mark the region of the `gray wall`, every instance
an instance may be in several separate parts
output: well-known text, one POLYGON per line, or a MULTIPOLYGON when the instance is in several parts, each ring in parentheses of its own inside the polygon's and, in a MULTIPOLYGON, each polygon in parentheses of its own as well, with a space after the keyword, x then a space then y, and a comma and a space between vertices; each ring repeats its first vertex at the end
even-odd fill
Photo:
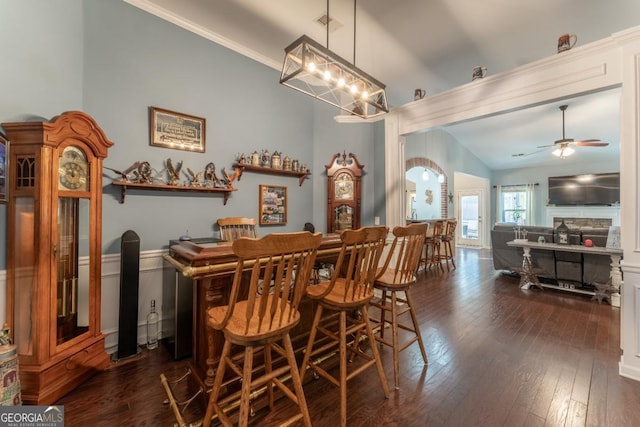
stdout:
MULTIPOLYGON (((25 120, 41 117, 50 118, 66 110, 80 109, 82 105, 83 43, 82 0, 61 0, 54 2, 45 2, 34 0, 5 0, 0 3, 0 14, 2 21, 0 32, 0 52, 2 52, 3 62, 0 84, 0 91, 2 99, 0 103, 0 122, 25 120)), ((0 269, 4 269, 6 264, 6 205, 0 203, 0 269)))
MULTIPOLYGON (((295 178, 247 173, 233 185, 237 188, 225 206, 220 195, 128 190, 124 204, 119 204, 119 190, 109 184, 117 176, 109 170, 104 171, 103 228, 103 253, 117 253, 120 249, 120 235, 131 228, 141 236, 141 250, 163 249, 170 240, 186 233, 196 237, 217 235, 216 219, 225 216, 258 216, 258 184, 287 185, 289 200, 289 220, 286 226, 260 227, 259 234, 300 230, 306 221, 314 222, 318 231, 326 231, 326 176, 324 166, 335 152, 354 152, 366 166, 363 186, 368 194, 363 201, 363 224, 373 224, 374 211, 384 212, 384 205, 376 206, 374 170, 384 159, 376 161, 374 145, 384 140, 383 128, 374 124, 340 125, 333 118, 339 111, 278 84, 279 71, 267 67, 120 1, 88 0, 59 0, 52 2, 29 0, 5 0, 0 3, 0 16, 11 16, 3 25, 0 43, 6 64, 0 84, 3 100, 0 106, 0 122, 37 117, 42 121, 69 110, 81 110, 91 114, 114 144, 104 165, 123 170, 136 161, 148 161, 161 175, 166 159, 184 162, 183 169, 201 170, 207 162, 214 162, 218 171, 225 167, 228 173, 238 154, 264 149, 280 151, 309 165, 313 176, 301 186, 295 178), (154 106, 206 118, 206 153, 195 153, 149 146, 149 106, 154 106)), ((0 270, 5 268, 6 206, 0 204, 0 270)))
MULTIPOLYGON (((589 173, 597 173, 620 172, 620 162, 605 162, 565 165, 559 158, 556 164, 542 168, 524 168, 494 171, 492 178, 492 185, 526 184, 535 183, 539 184, 536 188, 535 194, 536 202, 536 208, 534 221, 533 225, 546 225, 546 210, 548 198, 548 177, 553 176, 562 176, 589 173)), ((496 222, 495 214, 496 192, 492 187, 491 198, 491 216, 492 224, 496 222)))

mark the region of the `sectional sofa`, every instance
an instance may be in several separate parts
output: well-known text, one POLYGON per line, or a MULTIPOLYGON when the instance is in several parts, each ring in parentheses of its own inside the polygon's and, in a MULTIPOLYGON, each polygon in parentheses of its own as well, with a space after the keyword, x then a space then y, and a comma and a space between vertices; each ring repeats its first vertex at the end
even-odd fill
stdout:
MULTIPOLYGON (((550 281, 571 283, 583 287, 592 289, 595 283, 605 283, 609 278, 611 261, 610 256, 531 249, 532 265, 539 270, 539 278, 550 281)), ((522 265, 523 249, 516 247, 510 247, 506 243, 515 239, 514 224, 495 224, 491 232, 491 237, 494 269, 513 272, 522 265)), ((595 246, 605 247, 608 234, 608 228, 596 228, 585 227, 570 229, 569 244, 584 244, 585 240, 590 239, 595 246)), ((527 230, 526 238, 530 241, 537 241, 542 235, 546 242, 556 242, 553 227, 531 226, 524 226, 520 228, 527 230)))

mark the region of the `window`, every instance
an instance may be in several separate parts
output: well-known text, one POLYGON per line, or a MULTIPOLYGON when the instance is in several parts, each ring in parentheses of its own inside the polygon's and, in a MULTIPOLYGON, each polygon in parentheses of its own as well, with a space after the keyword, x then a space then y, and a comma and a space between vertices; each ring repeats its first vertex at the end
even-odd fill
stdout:
POLYGON ((498 185, 494 186, 497 190, 496 196, 496 221, 500 222, 515 223, 521 225, 536 225, 535 214, 535 186, 538 184, 524 184, 522 185, 508 185, 504 186, 498 185))
POLYGON ((527 192, 523 190, 503 190, 502 195, 502 215, 501 222, 510 222, 522 225, 527 224, 527 192))

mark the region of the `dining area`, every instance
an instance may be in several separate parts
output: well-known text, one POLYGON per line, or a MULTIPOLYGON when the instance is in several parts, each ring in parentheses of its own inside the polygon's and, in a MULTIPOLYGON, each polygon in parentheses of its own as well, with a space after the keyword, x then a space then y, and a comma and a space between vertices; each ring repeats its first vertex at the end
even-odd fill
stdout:
MULTIPOLYGON (((409 289, 416 283, 418 267, 422 259, 428 225, 423 223, 396 227, 390 231, 386 226, 368 226, 327 235, 309 231, 269 234, 256 238, 254 229, 245 226, 246 238, 235 232, 230 240, 214 243, 181 242, 172 246, 165 260, 194 282, 194 312, 193 351, 181 375, 161 374, 160 379, 178 425, 191 425, 195 407, 202 425, 248 425, 256 422, 255 413, 278 417, 278 422, 267 421, 267 425, 311 424, 320 414, 310 412, 305 396, 308 385, 323 382, 333 386, 328 391, 340 407, 340 425, 349 425, 351 384, 362 387, 363 377, 367 378, 365 387, 378 390, 380 400, 389 399, 401 386, 400 352, 408 348, 418 348, 424 367, 429 363, 409 289), (392 357, 384 363, 380 353, 388 346, 392 357)), ((221 236, 233 234, 224 229, 231 220, 221 219, 221 236)))

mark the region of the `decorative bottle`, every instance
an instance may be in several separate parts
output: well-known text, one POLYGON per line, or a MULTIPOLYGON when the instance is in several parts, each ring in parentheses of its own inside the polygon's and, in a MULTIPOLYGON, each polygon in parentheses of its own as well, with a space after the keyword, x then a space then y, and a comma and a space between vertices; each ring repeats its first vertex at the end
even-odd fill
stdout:
POLYGON ((151 308, 149 313, 147 317, 147 348, 150 350, 154 349, 158 347, 158 329, 159 317, 155 307, 155 300, 151 300, 151 308))

